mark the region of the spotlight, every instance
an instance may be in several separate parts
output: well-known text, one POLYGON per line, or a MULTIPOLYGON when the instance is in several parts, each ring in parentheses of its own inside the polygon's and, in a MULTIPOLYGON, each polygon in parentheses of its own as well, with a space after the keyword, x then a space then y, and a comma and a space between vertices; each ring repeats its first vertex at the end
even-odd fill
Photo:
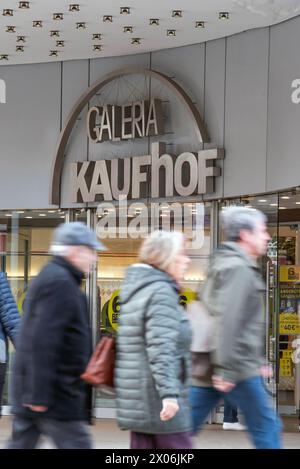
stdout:
POLYGON ((113 21, 113 17, 110 15, 104 15, 103 18, 103 22, 108 22, 112 23, 113 21))
POLYGON ((63 20, 63 13, 54 13, 53 15, 53 19, 56 20, 63 20))
POLYGON ((95 40, 101 40, 102 36, 100 33, 95 33, 94 35, 93 33, 92 39, 95 40))
POLYGON ((182 10, 173 10, 172 13, 172 17, 176 18, 180 18, 184 15, 183 14, 182 10))
POLYGON ((7 26, 6 28, 6 32, 13 33, 15 33, 16 29, 16 27, 14 26, 7 26))
POLYGON ((41 28, 42 26, 43 25, 41 20, 36 20, 38 21, 33 21, 33 27, 37 27, 41 28))
POLYGON ((130 7, 120 7, 120 14, 128 14, 126 15, 130 14, 130 7))
POLYGON ((63 40, 57 40, 56 42, 56 46, 59 47, 64 47, 65 43, 65 41, 63 40))
POLYGON ((56 50, 50 50, 49 56, 52 57, 57 57, 58 55, 58 51, 56 50))
POLYGON ((102 49, 102 45, 98 45, 100 44, 96 45, 93 45, 93 50, 96 51, 101 51, 102 49))
POLYGON ((131 40, 131 44, 136 45, 140 45, 141 43, 141 39, 139 38, 134 38, 131 40))
POLYGON ((85 22, 79 22, 77 23, 76 24, 76 28, 79 29, 86 29, 86 25, 85 22))
POLYGON ((229 13, 227 12, 220 12, 219 15, 219 19, 224 20, 222 19, 227 19, 228 21, 229 17, 229 13))
POLYGON ((133 27, 131 26, 125 26, 124 29, 124 33, 133 33, 133 27))
POLYGON ((154 25, 158 26, 159 24, 159 19, 155 18, 151 18, 149 21, 149 23, 151 26, 154 25))
POLYGON ((17 41, 16 39, 17 44, 19 42, 25 43, 26 41, 25 36, 17 36, 17 41))
POLYGON ((70 4, 69 7, 69 11, 73 12, 77 12, 81 10, 80 9, 79 4, 70 4))
POLYGON ((204 28, 205 26, 205 22, 203 21, 196 21, 195 27, 198 28, 204 28))
POLYGON ((8 54, 0 54, 0 60, 9 60, 9 58, 8 54))
POLYGON ((175 37, 176 35, 176 30, 167 30, 167 36, 171 37, 175 37))
POLYGON ((17 45, 16 48, 16 52, 24 52, 24 46, 17 45))
POLYGON ((12 17, 13 15, 13 10, 11 9, 4 9, 3 12, 3 16, 8 17, 12 17))
POLYGON ((20 1, 19 4, 19 9, 29 9, 30 6, 28 1, 20 1))
POLYGON ((50 36, 53 37, 59 37, 60 35, 59 31, 57 30, 54 30, 50 31, 50 36))

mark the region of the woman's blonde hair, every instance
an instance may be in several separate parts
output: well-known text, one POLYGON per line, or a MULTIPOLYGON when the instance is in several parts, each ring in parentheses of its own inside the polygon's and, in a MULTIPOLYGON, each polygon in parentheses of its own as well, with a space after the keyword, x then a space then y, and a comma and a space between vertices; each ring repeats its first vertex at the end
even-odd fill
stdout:
POLYGON ((152 265, 162 270, 166 270, 173 261, 177 254, 182 248, 184 245, 184 235, 178 231, 171 232, 163 230, 157 230, 152 232, 149 237, 145 239, 140 249, 139 258, 141 262, 152 265))

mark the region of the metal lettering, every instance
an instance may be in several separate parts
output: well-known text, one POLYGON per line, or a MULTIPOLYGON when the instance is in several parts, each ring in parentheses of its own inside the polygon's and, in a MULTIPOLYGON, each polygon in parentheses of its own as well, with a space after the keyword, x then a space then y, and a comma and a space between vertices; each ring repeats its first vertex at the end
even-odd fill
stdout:
POLYGON ((141 167, 147 165, 151 164, 151 158, 150 154, 145 156, 132 157, 132 198, 140 198, 141 188, 141 183, 146 182, 147 180, 147 173, 142 173, 141 171, 141 167))
POLYGON ((112 200, 112 196, 109 179, 105 160, 100 160, 95 162, 95 166, 93 175, 89 197, 89 202, 97 201, 96 200, 97 195, 102 195, 105 201, 112 200), (101 181, 99 184, 99 177, 101 181))
POLYGON ((160 190, 160 168, 164 167, 165 181, 164 185, 165 189, 165 196, 173 196, 174 189, 173 182, 173 159, 171 155, 165 154, 166 149, 166 145, 160 142, 152 143, 151 150, 152 157, 151 180, 151 191, 152 197, 159 197, 160 190))
POLYGON ((102 109, 102 114, 101 119, 100 130, 98 140, 100 142, 107 140, 112 140, 111 122, 112 110, 112 106, 104 106, 100 109, 102 109), (103 136, 104 133, 104 138, 103 136))
POLYGON ((91 140, 96 143, 98 140, 99 134, 99 130, 96 126, 96 119, 99 114, 100 110, 100 108, 95 106, 90 109, 87 116, 87 132, 90 139, 91 140))
POLYGON ((127 105, 123 105, 125 106, 122 106, 122 132, 121 130, 122 139, 132 139, 132 106, 127 105))
POLYGON ((196 189, 197 185, 197 161, 196 157, 193 153, 189 152, 185 152, 178 156, 175 163, 175 174, 174 181, 175 189, 178 194, 182 196, 188 196, 193 194, 196 189), (183 173, 183 165, 187 163, 190 167, 189 174, 189 181, 188 185, 184 186, 182 181, 183 173))

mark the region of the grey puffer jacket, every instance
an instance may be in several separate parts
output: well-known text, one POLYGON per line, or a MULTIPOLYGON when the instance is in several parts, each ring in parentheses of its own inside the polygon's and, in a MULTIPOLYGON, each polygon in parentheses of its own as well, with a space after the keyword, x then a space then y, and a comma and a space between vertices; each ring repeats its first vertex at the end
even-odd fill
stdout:
POLYGON ((190 353, 191 331, 188 319, 183 309, 178 302, 178 291, 175 283, 168 274, 145 264, 137 264, 129 267, 120 295, 121 304, 120 319, 120 324, 117 337, 117 355, 115 375, 117 415, 117 420, 120 428, 143 433, 150 433, 154 434, 183 432, 191 430, 190 413, 188 398, 188 389, 190 374, 190 353), (180 410, 170 421, 160 421, 160 413, 162 409, 162 400, 168 397, 178 399, 180 410))

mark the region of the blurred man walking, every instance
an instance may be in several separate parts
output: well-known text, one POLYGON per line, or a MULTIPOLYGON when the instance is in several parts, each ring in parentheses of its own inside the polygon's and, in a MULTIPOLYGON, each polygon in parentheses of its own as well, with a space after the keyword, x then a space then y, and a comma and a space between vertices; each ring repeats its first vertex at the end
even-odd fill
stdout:
POLYGON ((82 223, 77 222, 60 225, 56 230, 51 251, 55 256, 43 269, 30 286, 24 308, 24 316, 22 320, 13 375, 13 409, 14 415, 12 437, 8 447, 12 449, 28 449, 36 447, 41 433, 50 437, 59 449, 89 449, 92 445, 87 425, 88 418, 87 399, 87 386, 80 378, 90 358, 92 345, 86 296, 82 293, 80 287, 84 274, 88 274, 97 259, 96 250, 103 250, 104 246, 98 242, 95 233, 82 223))
POLYGON ((201 299, 209 312, 215 319, 215 334, 216 344, 215 351, 212 355, 210 378, 205 382, 195 377, 191 391, 191 399, 194 433, 200 428, 209 412, 214 408, 225 393, 229 403, 240 408, 244 416, 247 427, 256 448, 280 448, 280 424, 268 401, 268 396, 261 378, 271 372, 264 364, 264 306, 263 295, 265 287, 256 264, 258 257, 265 254, 270 237, 268 233, 264 214, 256 210, 236 206, 225 209, 222 215, 223 227, 227 240, 216 253, 210 264, 207 280, 201 293, 201 299))

